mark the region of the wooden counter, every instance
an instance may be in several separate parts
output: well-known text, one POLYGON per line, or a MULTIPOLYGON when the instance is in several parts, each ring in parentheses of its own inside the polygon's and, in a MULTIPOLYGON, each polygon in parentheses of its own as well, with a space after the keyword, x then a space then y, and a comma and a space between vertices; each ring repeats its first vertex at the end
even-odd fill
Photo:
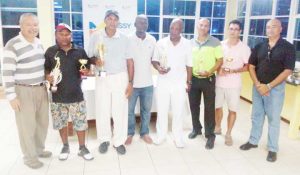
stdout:
MULTIPOLYGON (((290 122, 289 135, 290 138, 298 138, 300 135, 299 136, 300 116, 300 86, 296 86, 288 84, 286 84, 285 98, 284 103, 283 109, 281 115, 282 119, 286 121, 290 122)), ((253 85, 252 81, 248 72, 242 74, 242 81, 243 85, 241 93, 241 96, 247 100, 252 101, 252 85, 253 85)))

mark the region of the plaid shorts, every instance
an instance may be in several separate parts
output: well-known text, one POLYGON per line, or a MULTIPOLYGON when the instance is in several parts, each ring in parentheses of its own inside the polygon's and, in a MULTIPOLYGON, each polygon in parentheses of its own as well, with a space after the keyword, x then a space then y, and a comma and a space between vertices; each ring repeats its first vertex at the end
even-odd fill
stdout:
POLYGON ((86 105, 85 101, 80 101, 82 102, 70 103, 51 103, 51 111, 53 122, 53 128, 57 130, 59 130, 65 127, 67 127, 69 117, 71 117, 73 124, 73 126, 74 130, 79 131, 83 131, 87 129, 88 128, 86 116, 86 105))

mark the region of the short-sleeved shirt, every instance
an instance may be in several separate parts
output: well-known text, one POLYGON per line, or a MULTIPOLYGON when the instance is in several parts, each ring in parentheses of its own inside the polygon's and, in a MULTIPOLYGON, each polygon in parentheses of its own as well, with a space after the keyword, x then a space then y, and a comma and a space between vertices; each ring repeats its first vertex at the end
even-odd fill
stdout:
POLYGON ((183 37, 181 37, 180 42, 175 45, 171 42, 170 37, 165 37, 157 42, 152 61, 160 61, 162 58, 163 54, 165 54, 167 59, 167 65, 170 69, 170 71, 166 74, 162 74, 164 75, 159 74, 158 77, 160 79, 166 79, 172 82, 179 83, 184 85, 186 81, 187 77, 187 73, 186 66, 191 67, 192 67, 191 42, 183 37))
POLYGON ((80 68, 81 64, 78 59, 84 59, 88 60, 88 64, 85 66, 89 69, 90 65, 89 59, 86 53, 82 48, 72 45, 72 47, 67 53, 56 45, 48 48, 45 54, 46 61, 45 62, 45 71, 50 73, 56 65, 55 57, 60 57, 60 69, 62 73, 62 78, 61 82, 57 86, 57 92, 52 93, 52 98, 53 102, 58 103, 73 103, 83 101, 83 93, 81 87, 81 83, 82 81, 80 75, 80 68))
POLYGON ((295 53, 295 48, 292 44, 285 40, 281 38, 277 41, 277 42, 272 49, 269 49, 269 42, 268 40, 264 42, 257 44, 253 50, 249 59, 249 64, 254 65, 258 81, 265 84, 269 83, 275 79, 280 73, 284 71, 284 69, 288 69, 293 70, 295 66, 295 62, 296 58, 295 53))
POLYGON ((192 40, 192 45, 193 45, 192 49, 193 67, 193 76, 194 76, 198 78, 207 78, 199 76, 199 71, 208 71, 216 65, 214 64, 218 61, 217 60, 222 58, 223 54, 220 42, 218 39, 212 36, 208 36, 207 40, 202 43, 201 43, 195 39, 192 40))
POLYGON ((127 70, 127 65, 126 60, 128 59, 132 59, 132 56, 130 55, 129 48, 129 41, 127 37, 122 33, 118 31, 117 30, 113 37, 108 37, 104 29, 94 32, 90 38, 88 53, 89 57, 95 57, 99 58, 99 51, 100 45, 103 45, 104 57, 104 69, 107 73, 108 74, 115 74, 128 71, 127 70))
MULTIPOLYGON (((234 70, 241 68, 246 64, 248 64, 248 62, 251 52, 250 48, 245 44, 240 41, 235 45, 231 47, 228 43, 228 39, 221 42, 221 43, 224 55, 222 67, 224 68, 228 68, 234 70), (228 62, 228 59, 230 59, 230 62, 228 62)), ((232 74, 228 74, 224 76, 217 75, 216 80, 216 85, 217 87, 228 88, 239 88, 242 86, 241 73, 234 73, 232 74)))
POLYGON ((153 85, 152 78, 151 60, 153 56, 156 43, 156 41, 154 37, 147 33, 146 32, 146 37, 142 40, 143 39, 137 37, 135 33, 129 36, 130 46, 130 51, 134 61, 134 72, 133 87, 137 88, 141 88, 149 86, 153 85))

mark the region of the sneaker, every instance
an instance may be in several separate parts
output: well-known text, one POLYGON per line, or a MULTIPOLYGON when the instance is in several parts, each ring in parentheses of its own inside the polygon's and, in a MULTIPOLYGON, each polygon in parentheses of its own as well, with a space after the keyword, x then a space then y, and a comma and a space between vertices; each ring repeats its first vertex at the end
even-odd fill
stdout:
POLYGON ((93 156, 85 146, 79 150, 78 155, 78 156, 82 157, 86 160, 92 160, 95 158, 93 156))
POLYGON ((153 142, 152 138, 147 134, 141 137, 143 141, 144 141, 148 144, 152 144, 153 142))
POLYGON ((213 149, 214 147, 215 137, 213 136, 209 137, 208 137, 205 147, 207 149, 213 149))
POLYGON ((215 128, 214 133, 217 135, 221 135, 222 133, 221 128, 215 128))
POLYGON ((133 136, 131 135, 130 134, 127 138, 126 142, 125 140, 125 145, 130 145, 132 142, 133 136))
POLYGON ((117 147, 114 147, 116 150, 118 154, 123 155, 126 153, 126 149, 124 145, 121 145, 117 147))
POLYGON ((48 151, 42 151, 38 156, 41 158, 48 158, 52 156, 52 152, 48 151))
POLYGON ((99 147, 99 149, 98 149, 100 153, 106 153, 108 149, 108 146, 111 144, 108 142, 102 142, 99 147))
POLYGON ((225 135, 225 145, 230 146, 234 145, 233 144, 233 141, 231 135, 225 135))
POLYGON ((68 146, 63 146, 63 147, 60 154, 59 155, 58 159, 62 161, 65 160, 69 159, 68 158, 68 156, 70 152, 70 150, 68 146))
POLYGON ((23 163, 30 168, 35 169, 41 168, 43 165, 43 163, 41 161, 37 160, 33 160, 31 161, 27 161, 23 163))

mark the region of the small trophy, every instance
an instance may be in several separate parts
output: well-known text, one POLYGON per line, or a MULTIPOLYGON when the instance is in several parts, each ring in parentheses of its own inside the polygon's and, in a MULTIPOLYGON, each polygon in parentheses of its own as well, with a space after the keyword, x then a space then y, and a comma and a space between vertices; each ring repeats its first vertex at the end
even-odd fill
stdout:
POLYGON ((104 61, 105 49, 105 45, 102 43, 100 43, 98 47, 98 50, 101 62, 102 62, 102 66, 101 64, 100 69, 98 73, 98 76, 102 77, 106 77, 106 71, 104 69, 104 61))
POLYGON ((80 67, 80 71, 79 69, 80 73, 81 79, 86 79, 87 77, 88 76, 84 75, 84 71, 86 68, 85 64, 86 65, 88 61, 89 60, 83 59, 79 59, 79 63, 81 64, 80 67))
POLYGON ((53 70, 51 71, 50 76, 53 76, 53 81, 51 89, 51 92, 56 92, 57 90, 57 84, 61 82, 62 78, 62 74, 60 68, 60 58, 56 56, 53 58, 56 60, 56 64, 53 70))
POLYGON ((166 72, 166 73, 170 71, 170 69, 172 68, 168 67, 168 62, 167 53, 165 49, 163 47, 161 50, 160 58, 160 62, 159 60, 160 64, 160 65, 164 72, 166 72))
POLYGON ((233 61, 233 58, 232 57, 228 57, 225 59, 224 70, 224 71, 229 72, 230 72, 231 69, 230 69, 232 61, 233 61))

